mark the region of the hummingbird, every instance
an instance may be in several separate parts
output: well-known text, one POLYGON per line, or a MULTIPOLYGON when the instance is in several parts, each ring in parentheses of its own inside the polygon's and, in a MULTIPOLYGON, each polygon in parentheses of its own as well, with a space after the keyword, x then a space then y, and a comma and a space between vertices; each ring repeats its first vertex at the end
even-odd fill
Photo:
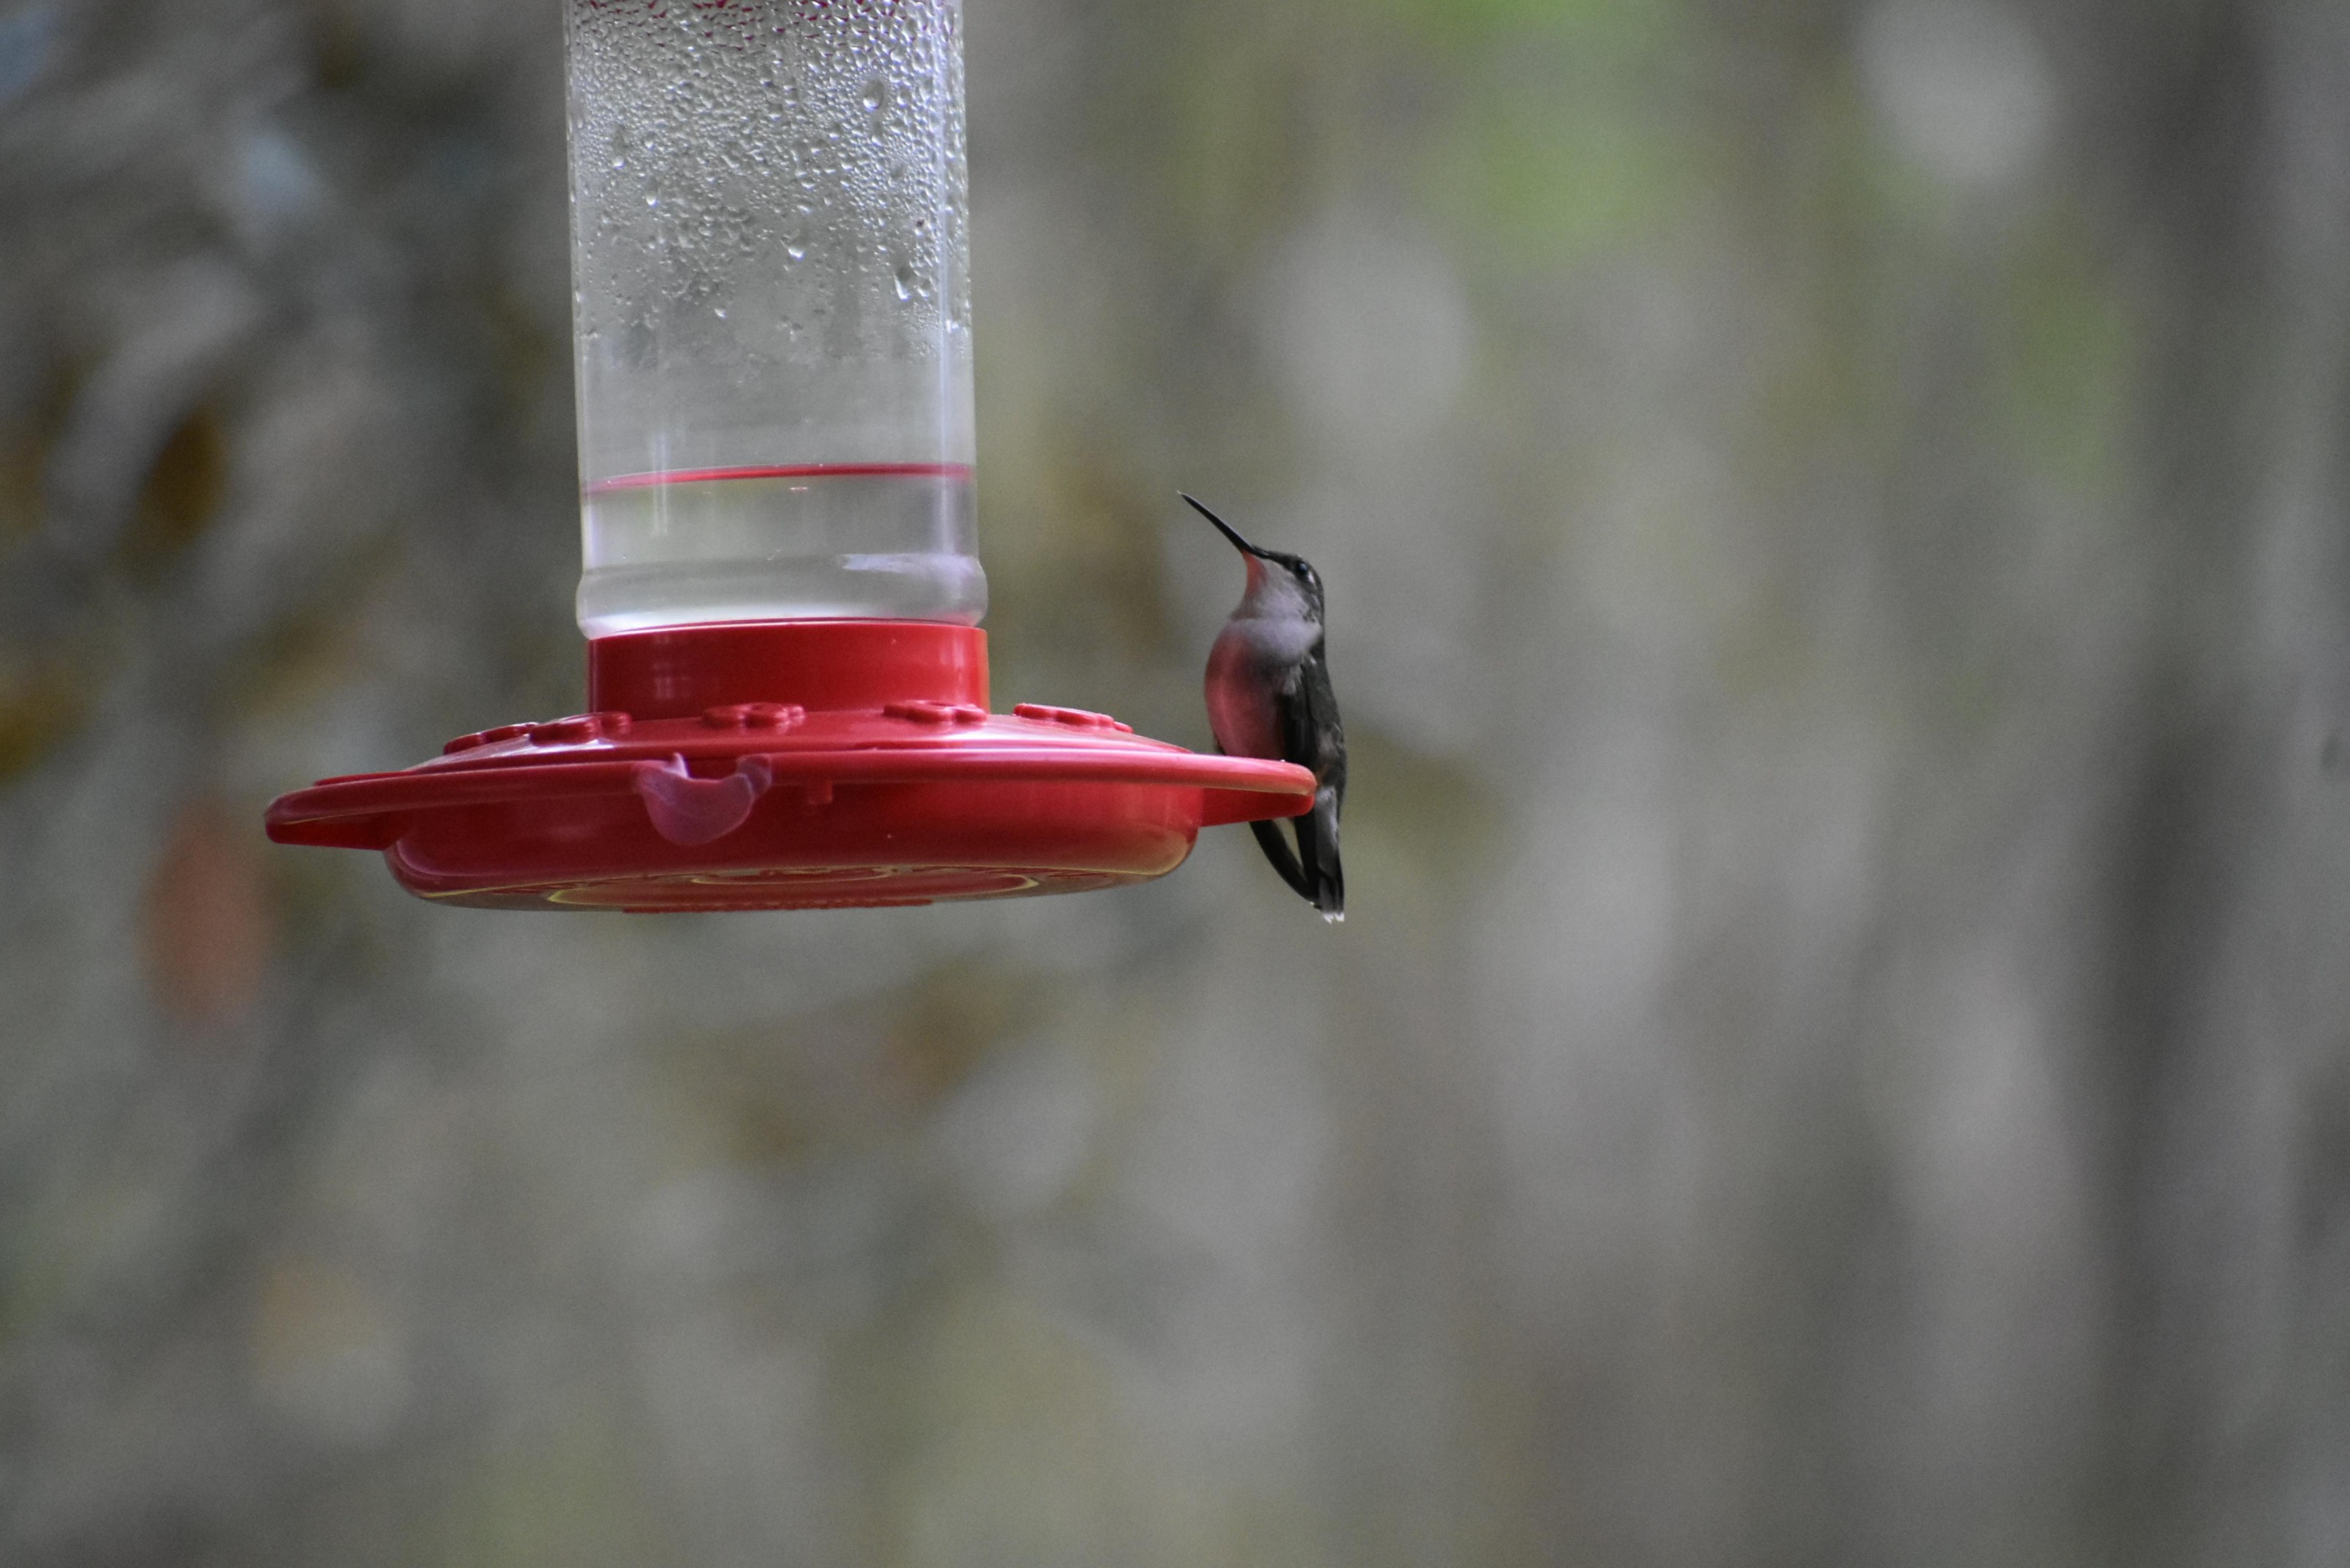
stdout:
POLYGON ((1180 496, 1243 554, 1247 571, 1245 595, 1213 645, 1206 670, 1205 692, 1211 730, 1219 749, 1227 754, 1286 761, 1310 769, 1317 784, 1312 811, 1292 820, 1295 852, 1273 821, 1250 824, 1263 851, 1283 879, 1333 923, 1344 920, 1344 888, 1339 846, 1340 817, 1347 782, 1346 740, 1326 659, 1324 586, 1311 565, 1294 555, 1259 548, 1189 493, 1180 496))

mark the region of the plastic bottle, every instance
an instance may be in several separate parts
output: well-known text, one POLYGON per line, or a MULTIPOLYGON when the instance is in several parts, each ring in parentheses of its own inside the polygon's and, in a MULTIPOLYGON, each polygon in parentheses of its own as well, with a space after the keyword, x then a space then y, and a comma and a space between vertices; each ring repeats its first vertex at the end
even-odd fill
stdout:
POLYGON ((578 620, 589 638, 670 626, 806 618, 910 618, 975 625, 986 607, 986 583, 977 556, 961 0, 568 0, 576 336, 585 557, 578 620))

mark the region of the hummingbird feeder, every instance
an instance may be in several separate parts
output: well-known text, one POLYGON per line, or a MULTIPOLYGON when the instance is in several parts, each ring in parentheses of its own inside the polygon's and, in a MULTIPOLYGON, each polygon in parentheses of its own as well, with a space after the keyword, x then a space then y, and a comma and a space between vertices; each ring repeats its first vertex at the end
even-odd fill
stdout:
POLYGON ((568 42, 575 317, 585 563, 577 615, 588 639, 588 712, 461 736, 440 757, 401 772, 330 779, 276 800, 266 821, 278 843, 380 851, 409 891, 450 905, 662 912, 871 906, 1091 890, 1165 876, 1184 862, 1201 826, 1298 815, 1313 805, 1314 776, 1286 763, 1191 753, 1097 713, 1035 704, 992 713, 973 492, 974 440, 961 0, 568 0, 568 42))

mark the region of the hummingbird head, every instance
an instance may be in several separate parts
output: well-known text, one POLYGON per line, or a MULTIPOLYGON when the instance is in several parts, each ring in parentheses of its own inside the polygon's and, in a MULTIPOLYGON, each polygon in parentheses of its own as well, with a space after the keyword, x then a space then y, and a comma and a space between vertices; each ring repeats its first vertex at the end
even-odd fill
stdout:
POLYGON ((1324 586, 1312 566, 1299 556, 1266 549, 1254 545, 1202 504, 1187 493, 1180 498, 1207 519, 1243 555, 1249 570, 1248 592, 1249 599, 1284 601, 1317 627, 1323 622, 1325 604, 1324 586))

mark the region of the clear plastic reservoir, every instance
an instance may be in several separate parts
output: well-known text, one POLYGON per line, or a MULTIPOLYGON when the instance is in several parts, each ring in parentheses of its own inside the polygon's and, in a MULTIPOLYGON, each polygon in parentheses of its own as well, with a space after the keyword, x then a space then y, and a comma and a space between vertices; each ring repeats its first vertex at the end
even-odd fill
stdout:
POLYGON ((576 326, 585 558, 578 620, 589 637, 668 626, 807 618, 895 618, 976 624, 986 607, 986 584, 976 553, 961 0, 567 0, 576 326))

